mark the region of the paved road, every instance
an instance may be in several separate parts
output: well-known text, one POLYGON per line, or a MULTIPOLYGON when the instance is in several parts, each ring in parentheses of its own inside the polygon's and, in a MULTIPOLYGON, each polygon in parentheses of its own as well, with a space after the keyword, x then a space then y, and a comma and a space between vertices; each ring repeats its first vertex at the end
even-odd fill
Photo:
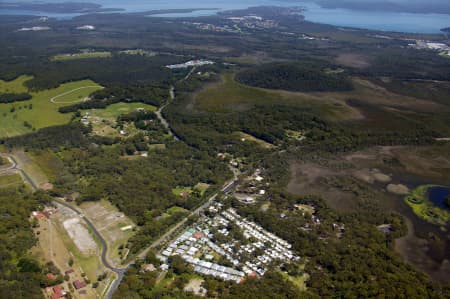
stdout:
POLYGON ((178 136, 174 133, 166 119, 163 117, 162 112, 165 107, 170 104, 170 102, 174 100, 175 96, 174 88, 172 85, 169 90, 170 97, 170 101, 169 101, 164 105, 159 108, 155 113, 162 124, 173 138, 177 141, 179 140, 178 136))
POLYGON ((20 168, 15 158, 11 155, 4 154, 1 156, 7 157, 12 163, 12 165, 6 168, 1 170, 0 173, 6 171, 16 171, 20 173, 25 180, 29 183, 33 190, 35 190, 39 189, 39 187, 33 180, 24 170, 20 168))
POLYGON ((15 160, 14 160, 10 157, 6 155, 0 155, 0 157, 4 157, 8 159, 11 165, 10 165, 6 167, 1 167, 0 169, 0 173, 2 173, 7 172, 12 170, 16 170, 17 164, 15 160))
MULTIPOLYGON (((116 288, 122 279, 127 267, 123 268, 117 268, 112 266, 109 262, 107 258, 107 252, 108 248, 107 244, 105 240, 90 220, 84 216, 84 215, 80 210, 64 201, 60 199, 54 198, 54 202, 61 205, 65 206, 73 211, 78 215, 84 219, 84 220, 100 241, 102 245, 101 261, 105 267, 116 273, 117 277, 113 284, 117 284, 116 288)), ((10 170, 14 170, 19 171, 28 182, 34 190, 40 189, 39 187, 24 170, 19 167, 13 155, 3 155, 9 158, 12 163, 13 164, 6 169, 10 170)), ((112 292, 109 297, 108 296, 108 292, 105 298, 112 298, 112 292)))
POLYGON ((117 276, 117 277, 110 286, 104 298, 108 299, 112 298, 113 290, 111 293, 111 289, 115 290, 118 286, 124 275, 128 267, 120 268, 115 267, 110 264, 107 258, 107 252, 108 248, 107 244, 105 240, 101 235, 93 224, 82 212, 72 205, 60 199, 54 199, 55 202, 64 206, 72 210, 78 215, 83 218, 93 232, 100 241, 102 246, 101 260, 104 266, 114 272, 117 276))
MULTIPOLYGON (((134 264, 135 259, 143 259, 148 253, 151 249, 159 246, 164 242, 172 238, 172 234, 174 233, 181 227, 186 223, 189 217, 194 215, 198 215, 205 209, 211 205, 218 195, 218 193, 213 195, 203 204, 190 213, 189 215, 179 222, 169 230, 156 240, 148 247, 139 254, 138 254, 136 258, 128 264, 126 266, 124 269, 127 269, 134 264)), ((107 299, 111 299, 113 294, 120 284, 120 283, 123 278, 123 274, 116 279, 110 287, 105 297, 107 299)), ((227 193, 234 189, 236 185, 237 179, 234 179, 233 181, 225 185, 220 191, 227 193)))
MULTIPOLYGON (((136 258, 124 267, 120 268, 113 267, 109 262, 107 258, 107 252, 108 248, 107 243, 90 220, 77 208, 60 199, 55 198, 54 202, 62 205, 74 211, 77 215, 81 216, 100 241, 102 245, 102 249, 101 260, 105 267, 116 273, 116 278, 109 287, 104 297, 106 299, 111 299, 121 282, 127 269, 134 264, 134 261, 138 258, 142 259, 147 255, 148 251, 160 245, 171 238, 172 234, 185 224, 190 216, 198 215, 214 201, 218 195, 218 193, 213 195, 203 204, 190 213, 189 216, 179 222, 155 241, 148 247, 139 254, 138 254, 136 258)), ((19 171, 32 187, 36 191, 39 187, 24 170, 19 167, 15 158, 11 155, 3 155, 9 158, 12 163, 13 164, 2 170, 3 171, 15 170, 19 171)), ((237 180, 235 174, 235 178, 229 183, 224 186, 221 190, 221 192, 229 193, 236 185, 237 180)))

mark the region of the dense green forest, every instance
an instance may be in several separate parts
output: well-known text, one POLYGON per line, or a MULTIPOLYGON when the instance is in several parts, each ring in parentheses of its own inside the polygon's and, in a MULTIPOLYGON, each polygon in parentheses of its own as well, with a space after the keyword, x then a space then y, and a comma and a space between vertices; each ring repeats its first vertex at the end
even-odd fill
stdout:
POLYGON ((292 91, 347 91, 352 89, 352 83, 343 74, 337 73, 328 73, 320 69, 320 63, 314 64, 299 63, 295 64, 274 63, 255 67, 241 72, 236 75, 236 80, 240 82, 252 86, 273 89, 282 89, 292 91))
POLYGON ((15 93, 3 93, 5 94, 0 94, 0 103, 10 103, 20 101, 25 101, 31 99, 31 95, 27 93, 13 94, 15 93))
MULTIPOLYGON (((139 55, 116 55, 110 58, 92 59, 85 60, 51 61, 44 61, 36 59, 32 64, 24 63, 23 65, 19 63, 3 65, 0 73, 0 77, 7 80, 11 80, 20 75, 27 74, 34 77, 25 83, 28 88, 32 91, 55 88, 62 83, 85 79, 91 79, 105 87, 113 87, 118 84, 133 85, 146 84, 158 82, 169 82, 171 73, 164 65, 180 62, 182 58, 171 56, 163 56, 147 57, 139 55)), ((139 96, 139 89, 136 95, 139 96)))
POLYGON ((161 234, 172 224, 180 220, 180 217, 186 216, 186 211, 197 207, 205 199, 199 194, 194 193, 186 199, 173 194, 172 189, 179 186, 192 187, 201 182, 211 185, 209 190, 213 191, 223 183, 230 176, 226 167, 205 153, 188 147, 179 143, 168 143, 164 150, 150 150, 147 157, 132 160, 126 159, 126 155, 131 155, 137 150, 146 150, 147 146, 143 136, 136 136, 112 147, 101 147, 86 149, 72 150, 66 153, 63 160, 69 172, 66 176, 62 176, 55 182, 57 187, 53 192, 61 194, 77 191, 81 194, 78 201, 93 201, 103 199, 107 199, 129 216, 141 227, 138 234, 130 240, 129 247, 134 254, 144 247, 154 238, 161 234), (174 212, 167 212, 174 207, 185 208, 174 212))
POLYGON ((49 127, 41 129, 35 132, 27 134, 0 140, 0 143, 10 148, 40 149, 51 149, 58 150, 64 148, 64 147, 69 148, 84 146, 88 145, 88 141, 85 134, 89 132, 89 128, 76 123, 66 125, 49 127))
POLYGON ((22 186, 19 190, 4 188, 0 189, 0 213, 2 220, 0 226, 0 253, 2 257, 0 263, 0 298, 42 298, 41 288, 48 285, 45 274, 51 272, 49 268, 57 274, 54 268, 48 265, 40 265, 38 261, 28 255, 28 251, 36 243, 33 231, 31 229, 31 224, 28 220, 32 211, 43 207, 42 205, 49 202, 49 196, 42 193, 37 193, 32 195, 26 194, 25 190, 22 186))

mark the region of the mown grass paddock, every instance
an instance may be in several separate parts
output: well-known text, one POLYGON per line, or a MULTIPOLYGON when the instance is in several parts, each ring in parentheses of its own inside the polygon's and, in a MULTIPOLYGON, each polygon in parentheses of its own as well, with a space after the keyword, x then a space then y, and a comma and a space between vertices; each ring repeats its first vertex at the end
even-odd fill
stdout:
MULTIPOLYGON (((63 114, 58 111, 58 108, 67 105, 85 100, 91 93, 102 88, 102 87, 91 80, 81 80, 62 84, 57 88, 35 92, 29 92, 33 97, 30 100, 18 102, 0 104, 0 138, 5 137, 9 137, 28 133, 41 128, 68 123, 72 117, 72 113, 63 114)), ((11 93, 28 92, 27 87, 24 86, 24 82, 33 78, 29 76, 21 76, 12 81, 4 81, 0 80, 0 93, 11 93)))

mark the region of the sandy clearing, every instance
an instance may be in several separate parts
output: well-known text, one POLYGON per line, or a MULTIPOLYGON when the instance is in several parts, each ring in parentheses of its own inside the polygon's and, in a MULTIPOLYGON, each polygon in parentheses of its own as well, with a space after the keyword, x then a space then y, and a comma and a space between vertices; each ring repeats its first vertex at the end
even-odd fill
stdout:
POLYGON ((402 184, 389 184, 386 189, 390 192, 396 194, 401 195, 405 195, 409 194, 410 191, 408 187, 402 184))
POLYGON ((196 295, 201 296, 205 296, 206 292, 206 290, 201 286, 204 281, 203 279, 196 278, 192 278, 184 288, 184 291, 193 293, 196 295))

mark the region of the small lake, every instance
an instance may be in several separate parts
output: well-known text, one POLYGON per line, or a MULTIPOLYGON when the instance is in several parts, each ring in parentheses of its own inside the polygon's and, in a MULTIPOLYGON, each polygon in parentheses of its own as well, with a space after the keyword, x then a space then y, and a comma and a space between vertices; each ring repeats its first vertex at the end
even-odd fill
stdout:
POLYGON ((446 205, 445 201, 448 196, 450 196, 450 188, 448 187, 443 187, 439 186, 437 187, 432 187, 428 189, 428 197, 431 202, 435 205, 443 209, 449 210, 450 212, 450 207, 446 205))

